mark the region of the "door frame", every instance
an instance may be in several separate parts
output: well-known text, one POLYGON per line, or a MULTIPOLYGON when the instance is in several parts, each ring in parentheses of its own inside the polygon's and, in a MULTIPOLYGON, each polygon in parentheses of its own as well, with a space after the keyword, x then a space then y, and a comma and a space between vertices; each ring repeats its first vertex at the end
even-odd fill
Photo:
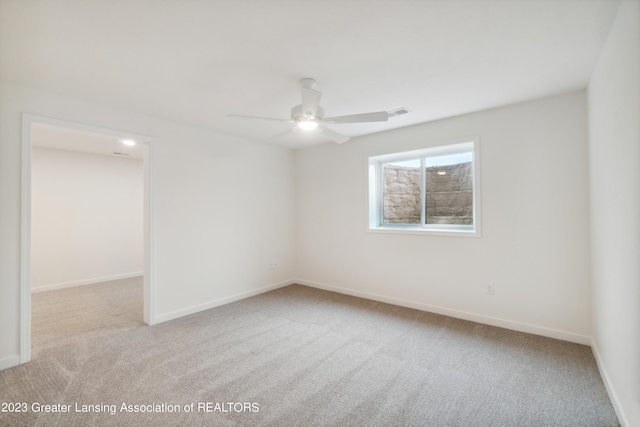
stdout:
POLYGON ((32 228, 31 204, 32 124, 45 124, 93 133, 103 134, 120 138, 132 138, 143 143, 144 243, 144 264, 143 268, 144 280, 144 321, 148 326, 157 323, 155 305, 154 230, 154 150, 153 137, 145 135, 63 120, 31 114, 23 113, 22 120, 21 215, 20 292, 20 363, 25 363, 31 361, 31 236, 32 228))

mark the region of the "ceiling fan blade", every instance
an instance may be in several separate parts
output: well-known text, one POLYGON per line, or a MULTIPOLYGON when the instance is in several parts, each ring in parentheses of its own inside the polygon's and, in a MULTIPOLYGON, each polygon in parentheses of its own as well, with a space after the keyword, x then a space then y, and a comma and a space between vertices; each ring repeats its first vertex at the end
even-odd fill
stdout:
POLYGON ((241 118, 256 119, 272 121, 283 122, 291 122, 291 120, 289 119, 269 118, 265 117, 251 116, 241 115, 231 114, 227 114, 227 117, 237 118, 241 118))
POLYGON ((303 113, 311 118, 315 118, 319 105, 322 93, 310 88, 304 87, 301 89, 302 93, 302 107, 303 113))
POLYGON ((287 135, 296 131, 297 131, 298 127, 296 126, 293 127, 285 131, 273 136, 266 139, 265 141, 271 141, 287 135))
POLYGON ((351 115, 332 117, 323 119, 323 122, 328 123, 349 123, 372 122, 382 122, 388 120, 388 113, 385 111, 376 112, 366 113, 351 115))
POLYGON ((323 135, 327 137, 335 142, 339 144, 341 144, 350 140, 350 137, 343 135, 323 126, 319 127, 323 135))

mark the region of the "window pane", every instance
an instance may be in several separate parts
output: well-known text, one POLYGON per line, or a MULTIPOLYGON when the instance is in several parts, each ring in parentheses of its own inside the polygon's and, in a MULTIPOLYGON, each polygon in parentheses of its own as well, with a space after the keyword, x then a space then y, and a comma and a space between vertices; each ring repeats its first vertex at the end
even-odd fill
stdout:
POLYGON ((426 171, 425 175, 426 183, 426 224, 440 224, 473 225, 473 182, 471 153, 431 157, 425 159, 426 171))
POLYGON ((412 159, 412 160, 383 163, 383 224, 421 224, 420 182, 420 159, 412 159))

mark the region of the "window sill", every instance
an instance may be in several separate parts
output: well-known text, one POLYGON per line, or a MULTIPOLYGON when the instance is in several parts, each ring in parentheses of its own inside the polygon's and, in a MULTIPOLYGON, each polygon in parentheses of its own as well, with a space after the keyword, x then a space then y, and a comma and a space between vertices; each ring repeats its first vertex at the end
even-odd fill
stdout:
POLYGON ((368 228, 367 232, 371 233, 388 234, 422 235, 455 237, 480 238, 481 234, 479 230, 463 229, 450 229, 446 230, 440 229, 420 228, 400 227, 390 227, 380 226, 382 227, 368 228))

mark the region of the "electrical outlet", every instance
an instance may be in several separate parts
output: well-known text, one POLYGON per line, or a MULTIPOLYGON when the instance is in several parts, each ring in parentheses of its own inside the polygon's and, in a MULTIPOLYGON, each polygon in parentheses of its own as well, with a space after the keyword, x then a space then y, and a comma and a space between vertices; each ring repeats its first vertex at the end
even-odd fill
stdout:
POLYGON ((485 293, 489 295, 494 295, 495 293, 495 284, 493 283, 486 283, 485 286, 485 293))

